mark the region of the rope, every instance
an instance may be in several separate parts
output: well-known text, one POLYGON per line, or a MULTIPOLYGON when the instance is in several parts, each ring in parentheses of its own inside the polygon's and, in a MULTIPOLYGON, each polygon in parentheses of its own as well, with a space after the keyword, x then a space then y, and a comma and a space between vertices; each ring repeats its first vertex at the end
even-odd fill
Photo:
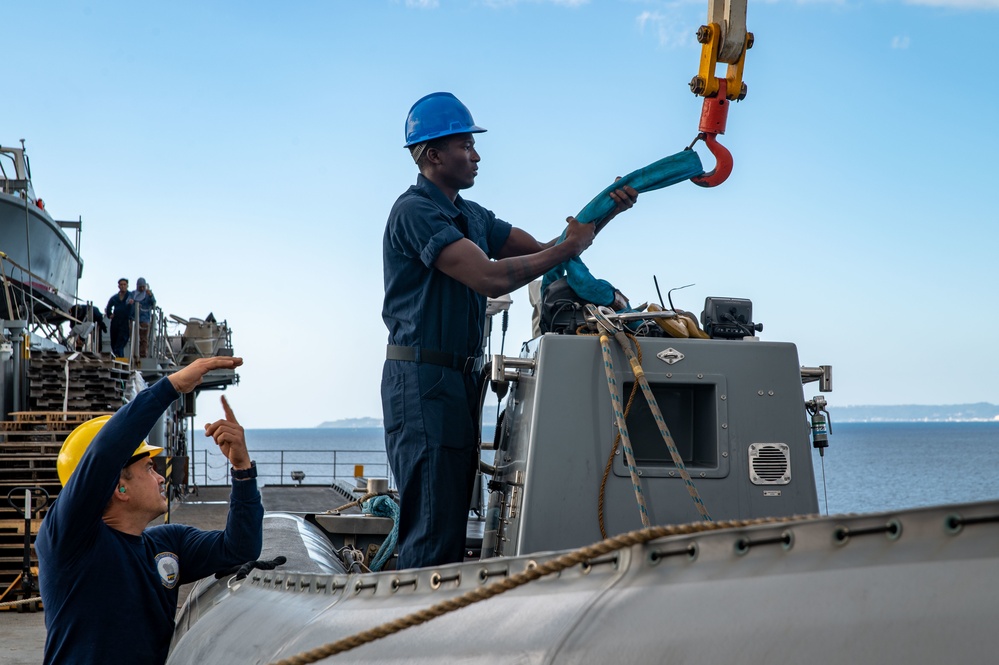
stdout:
MULTIPOLYGON (((619 447, 621 439, 620 430, 616 435, 606 463, 600 485, 598 496, 598 522, 601 538, 607 538, 607 534, 604 521, 604 510, 606 489, 606 485, 613 464, 613 460, 619 447)), ((627 419, 635 398, 638 393, 639 387, 637 383, 634 383, 624 410, 624 417, 627 419)), ((636 340, 636 345, 639 361, 642 359, 642 354, 641 349, 636 340)))
POLYGON ((38 602, 42 601, 41 597, 34 597, 15 601, 9 601, 0 603, 0 609, 38 602))
POLYGON ((608 336, 601 333, 600 338, 601 351, 603 355, 605 372, 619 434, 633 488, 639 508, 640 516, 643 527, 650 527, 650 522, 647 506, 641 485, 633 450, 628 432, 620 394, 614 371, 608 336))
MULTIPOLYGON (((595 306, 586 304, 587 312, 597 320, 597 325, 603 329, 612 333, 624 352, 630 364, 636 380, 640 384, 663 440, 694 504, 702 518, 706 521, 712 520, 686 468, 674 442, 649 385, 640 361, 630 346, 628 339, 624 333, 613 326, 603 313, 595 306)), ((605 361, 609 358, 609 349, 604 351, 605 361)), ((640 503, 642 511, 646 510, 643 499, 640 503)), ((613 378, 608 373, 608 381, 613 378)), ((635 484, 635 475, 631 479, 635 484)), ((628 446, 624 450, 628 453, 628 446)), ((603 335, 602 340, 607 336, 603 335)))
POLYGON ((700 522, 683 525, 657 526, 622 534, 567 553, 511 576, 469 591, 455 598, 441 602, 370 629, 269 664, 272 665, 306 665, 355 648, 412 627, 426 623, 436 618, 519 587, 537 579, 594 559, 617 550, 649 542, 658 538, 731 528, 740 528, 757 524, 786 522, 809 518, 803 517, 766 518, 717 522, 700 522))
POLYGON ((365 501, 374 497, 378 496, 378 494, 368 492, 360 498, 354 501, 345 504, 337 508, 325 511, 325 514, 335 514, 341 512, 341 511, 351 507, 360 506, 365 501))
POLYGON ((377 554, 370 566, 370 571, 379 571, 395 550, 399 530, 400 510, 398 504, 386 495, 380 495, 364 502, 362 508, 363 512, 376 516, 393 518, 393 527, 380 546, 377 554))

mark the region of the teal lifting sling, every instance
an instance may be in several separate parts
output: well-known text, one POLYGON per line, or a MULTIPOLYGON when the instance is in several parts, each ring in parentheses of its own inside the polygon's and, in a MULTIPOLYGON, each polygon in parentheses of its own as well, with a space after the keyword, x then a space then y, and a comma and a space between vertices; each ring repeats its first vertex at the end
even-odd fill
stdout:
MULTIPOLYGON (((687 149, 632 172, 608 186, 589 202, 576 217, 579 222, 599 224, 609 216, 617 205, 608 193, 628 184, 640 193, 666 187, 700 175, 704 173, 699 156, 693 150, 687 149)), ((556 280, 566 277, 570 287, 583 299, 599 305, 610 305, 614 298, 614 287, 605 280, 595 278, 578 256, 555 267, 544 275, 542 283, 542 293, 556 280)), ((566 232, 564 230, 557 243, 564 241, 566 232)))

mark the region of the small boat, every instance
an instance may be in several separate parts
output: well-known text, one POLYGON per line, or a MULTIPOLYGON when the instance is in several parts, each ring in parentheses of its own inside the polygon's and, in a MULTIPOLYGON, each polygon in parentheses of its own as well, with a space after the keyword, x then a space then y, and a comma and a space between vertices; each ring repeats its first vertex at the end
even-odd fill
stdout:
POLYGON ((178 616, 170 664, 209 662, 286 663, 314 662, 342 652, 353 663, 873 663, 991 662, 999 649, 999 634, 990 626, 999 604, 999 501, 860 515, 820 516, 811 449, 828 445, 828 411, 822 395, 806 399, 803 386, 818 381, 820 393, 832 390, 831 366, 802 367, 794 344, 759 340, 750 300, 710 297, 700 318, 706 337, 674 337, 681 312, 666 310, 617 315, 568 298, 540 314, 549 331, 525 344, 517 357, 494 356, 483 371, 494 390, 508 395, 496 429, 492 464, 482 463, 489 497, 482 517, 470 520, 466 562, 419 569, 366 572, 392 527, 391 518, 330 513, 328 505, 307 513, 267 513, 262 560, 286 557, 283 566, 198 582, 178 616), (633 388, 637 394, 630 409, 623 406, 633 388))
POLYGON ((79 238, 80 222, 62 222, 54 220, 45 207, 44 201, 36 195, 32 185, 30 164, 22 143, 21 147, 0 146, 0 263, 5 284, 4 296, 0 298, 0 315, 7 320, 29 320, 29 313, 45 321, 64 319, 55 309, 66 313, 76 300, 78 281, 82 274, 83 263, 79 253, 79 238), (77 229, 75 244, 66 234, 66 229, 77 229))

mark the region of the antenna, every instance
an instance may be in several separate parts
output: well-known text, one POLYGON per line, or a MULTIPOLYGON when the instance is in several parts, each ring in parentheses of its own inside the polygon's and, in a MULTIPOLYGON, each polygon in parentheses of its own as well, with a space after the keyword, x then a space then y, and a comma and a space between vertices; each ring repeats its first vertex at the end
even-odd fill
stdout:
POLYGON ((671 295, 673 291, 682 289, 690 287, 696 285, 693 283, 679 287, 675 287, 668 292, 667 296, 669 300, 671 310, 677 311, 672 302, 671 295))
POLYGON ((666 309, 662 297, 660 289, 656 275, 653 275, 654 282, 660 304, 664 310, 666 309))

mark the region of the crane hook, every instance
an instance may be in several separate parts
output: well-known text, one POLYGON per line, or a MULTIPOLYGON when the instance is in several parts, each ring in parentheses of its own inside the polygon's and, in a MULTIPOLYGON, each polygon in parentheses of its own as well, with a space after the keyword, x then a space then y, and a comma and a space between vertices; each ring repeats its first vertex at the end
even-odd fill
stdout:
POLYGON ((731 173, 733 166, 733 159, 729 150, 717 142, 717 135, 724 134, 726 127, 728 110, 730 103, 727 97, 727 81, 723 78, 717 78, 718 89, 715 95, 704 98, 699 126, 700 132, 695 140, 703 139, 709 150, 716 158, 716 165, 713 170, 701 176, 691 178, 692 182, 703 187, 714 187, 725 181, 731 173))
POLYGON ((733 168, 733 159, 730 151, 725 147, 717 142, 717 134, 701 132, 697 137, 703 139, 705 144, 716 159, 716 165, 714 169, 702 175, 691 178, 691 182, 702 187, 713 187, 721 184, 729 177, 733 168))

